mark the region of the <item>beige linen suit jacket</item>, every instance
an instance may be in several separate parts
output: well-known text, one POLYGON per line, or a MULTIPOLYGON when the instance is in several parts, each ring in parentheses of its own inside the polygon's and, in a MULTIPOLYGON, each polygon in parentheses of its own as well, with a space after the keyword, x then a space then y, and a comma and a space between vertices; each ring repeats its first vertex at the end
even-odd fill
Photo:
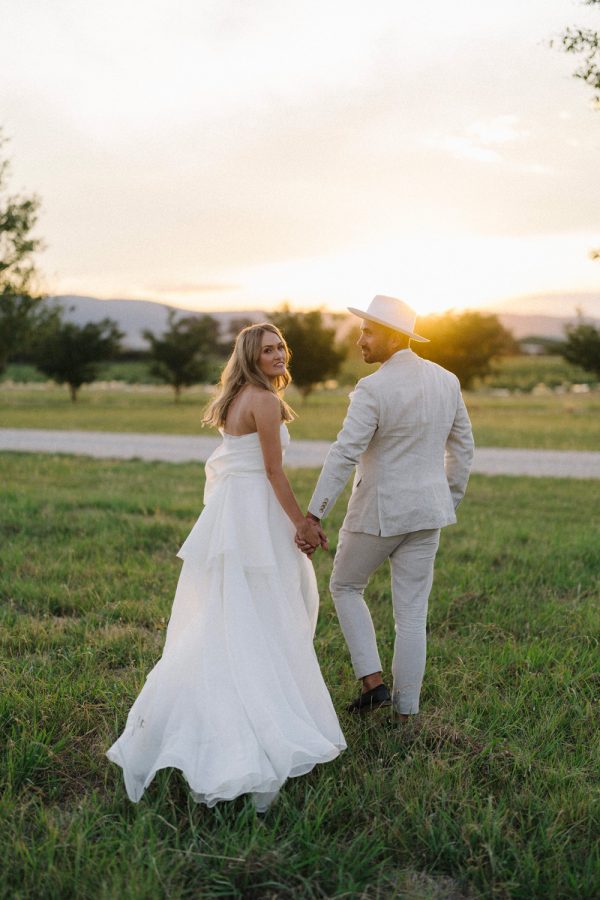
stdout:
POLYGON ((309 505, 309 512, 323 519, 331 509, 353 470, 356 469, 352 493, 343 526, 347 530, 385 536, 443 527, 456 522, 455 511, 465 492, 473 456, 473 439, 470 421, 462 398, 458 379, 450 372, 407 349, 397 352, 374 373, 359 381, 351 396, 351 401, 341 430, 329 451, 309 505))

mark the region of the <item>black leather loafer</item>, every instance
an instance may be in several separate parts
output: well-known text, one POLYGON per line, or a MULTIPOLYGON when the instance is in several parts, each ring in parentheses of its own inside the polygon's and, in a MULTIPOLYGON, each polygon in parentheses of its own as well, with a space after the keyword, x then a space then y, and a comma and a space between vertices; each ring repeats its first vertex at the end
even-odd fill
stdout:
POLYGON ((353 701, 347 706, 347 712, 364 714, 374 711, 382 707, 387 707, 391 706, 391 697, 388 688, 383 684, 377 686, 369 691, 362 693, 353 701))

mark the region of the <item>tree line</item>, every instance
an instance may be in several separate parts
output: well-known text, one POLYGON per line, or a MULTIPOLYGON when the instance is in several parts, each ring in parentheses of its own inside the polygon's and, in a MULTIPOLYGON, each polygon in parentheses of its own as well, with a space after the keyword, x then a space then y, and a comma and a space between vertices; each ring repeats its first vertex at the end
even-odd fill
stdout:
MULTIPOLYGON (((108 318, 80 326, 65 319, 65 310, 35 290, 36 272, 33 256, 41 247, 41 241, 32 236, 39 209, 38 197, 9 194, 7 186, 9 162, 0 155, 0 375, 13 358, 26 359, 58 384, 66 384, 74 403, 81 386, 97 380, 101 366, 121 353, 123 336, 116 322, 108 318)), ((222 336, 218 321, 209 315, 178 315, 169 309, 166 329, 161 335, 145 329, 151 373, 173 388, 176 401, 185 387, 213 380, 220 362, 230 354, 235 333, 248 322, 242 319, 230 324, 230 331, 222 336)), ((432 342, 415 346, 415 351, 457 374, 463 388, 470 388, 476 380, 490 374, 498 358, 520 352, 515 339, 494 314, 466 311, 425 317, 419 321, 419 330, 432 342)), ((321 310, 301 313, 285 307, 270 314, 271 322, 281 328, 292 351, 291 370, 295 384, 305 398, 320 383, 335 378, 358 337, 358 323, 342 342, 337 339, 335 328, 327 324, 321 310)), ((600 376, 600 329, 580 318, 576 324, 569 327, 559 351, 565 358, 600 376)), ((0 153, 4 143, 0 133, 0 153)))

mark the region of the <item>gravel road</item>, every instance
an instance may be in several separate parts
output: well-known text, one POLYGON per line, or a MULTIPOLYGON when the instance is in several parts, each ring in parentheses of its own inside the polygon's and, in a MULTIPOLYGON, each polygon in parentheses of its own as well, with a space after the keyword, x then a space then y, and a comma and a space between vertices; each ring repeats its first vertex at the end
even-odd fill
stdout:
MULTIPOLYGON (((63 453, 105 458, 156 460, 172 462, 205 461, 221 440, 215 437, 155 434, 120 433, 85 431, 56 431, 41 429, 0 429, 0 451, 63 453)), ((476 448, 473 472, 492 475, 518 475, 600 479, 600 452, 516 449, 512 448, 476 448)), ((322 464, 329 446, 329 442, 293 440, 286 454, 286 466, 293 468, 316 468, 322 464)))

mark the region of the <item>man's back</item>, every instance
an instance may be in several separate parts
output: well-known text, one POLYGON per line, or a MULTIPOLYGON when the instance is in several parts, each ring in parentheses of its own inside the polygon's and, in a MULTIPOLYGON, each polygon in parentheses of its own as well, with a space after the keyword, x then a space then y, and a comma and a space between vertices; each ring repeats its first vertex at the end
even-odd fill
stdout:
POLYGON ((353 492, 344 524, 346 529, 384 536, 440 527, 456 522, 455 508, 464 494, 473 453, 471 426, 461 397, 459 383, 455 375, 405 349, 395 354, 374 373, 359 382, 353 394, 347 417, 326 462, 310 506, 311 512, 324 494, 319 507, 322 512, 324 499, 330 507, 339 492, 340 476, 345 484, 352 467, 357 466, 353 492))

